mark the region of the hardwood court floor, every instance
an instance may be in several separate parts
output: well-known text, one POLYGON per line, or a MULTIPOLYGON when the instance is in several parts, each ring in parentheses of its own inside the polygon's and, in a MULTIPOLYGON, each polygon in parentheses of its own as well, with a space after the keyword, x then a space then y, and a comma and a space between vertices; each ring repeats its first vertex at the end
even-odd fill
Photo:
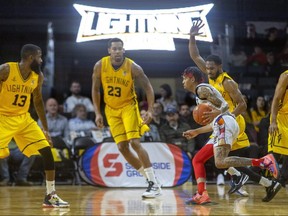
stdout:
POLYGON ((265 189, 261 186, 249 184, 245 186, 250 195, 249 197, 241 197, 235 194, 229 196, 225 193, 229 188, 228 183, 224 186, 218 186, 211 184, 207 186, 212 201, 219 204, 200 206, 189 206, 185 205, 185 200, 192 195, 196 188, 190 181, 181 186, 173 188, 163 188, 163 195, 154 199, 142 200, 141 195, 145 188, 102 188, 85 185, 80 186, 64 185, 57 185, 58 193, 61 198, 70 202, 70 208, 64 209, 42 209, 42 201, 44 197, 45 186, 21 187, 1 187, 0 202, 0 215, 81 215, 288 215, 288 191, 283 187, 273 200, 267 203, 260 201, 265 195, 265 189))

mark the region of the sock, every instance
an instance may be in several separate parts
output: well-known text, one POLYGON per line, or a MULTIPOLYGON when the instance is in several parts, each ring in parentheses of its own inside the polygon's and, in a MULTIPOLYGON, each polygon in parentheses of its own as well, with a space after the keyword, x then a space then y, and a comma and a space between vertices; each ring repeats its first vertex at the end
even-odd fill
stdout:
POLYGON ((144 170, 143 166, 141 166, 137 171, 147 179, 148 179, 148 178, 144 170))
POLYGON ((144 169, 144 170, 147 177, 148 181, 150 181, 154 182, 155 185, 157 185, 157 182, 155 178, 154 172, 152 167, 151 167, 144 169))
POLYGON ((227 171, 231 176, 236 175, 237 176, 241 176, 241 174, 238 170, 233 167, 229 167, 227 171))
POLYGON ((259 180, 259 184, 260 184, 265 187, 268 187, 272 185, 272 181, 264 177, 261 177, 260 182, 259 180))
POLYGON ((46 187, 47 195, 53 193, 51 192, 55 191, 55 180, 53 181, 47 181, 46 179, 46 187))
POLYGON ((200 182, 199 184, 198 182, 197 189, 199 194, 202 195, 203 193, 206 189, 206 183, 204 182, 200 182))
POLYGON ((252 166, 258 166, 258 168, 261 164, 262 162, 263 164, 264 159, 262 158, 258 159, 252 159, 252 166))

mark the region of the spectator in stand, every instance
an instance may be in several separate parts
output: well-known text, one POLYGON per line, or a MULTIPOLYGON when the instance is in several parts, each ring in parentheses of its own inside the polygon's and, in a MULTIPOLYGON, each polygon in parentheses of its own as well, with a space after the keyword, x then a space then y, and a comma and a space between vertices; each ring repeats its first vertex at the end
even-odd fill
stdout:
POLYGON ((158 129, 159 130, 161 126, 167 123, 167 120, 161 116, 165 116, 163 110, 163 105, 159 102, 155 102, 153 105, 152 122, 151 120, 150 125, 155 125, 158 129))
POLYGON ((268 114, 266 102, 263 96, 258 96, 256 100, 256 102, 253 107, 251 112, 252 116, 252 121, 258 137, 259 130, 259 127, 258 127, 261 120, 263 118, 268 114))
POLYGON ((259 126, 261 119, 263 119, 267 114, 268 113, 267 110, 266 102, 263 96, 258 96, 255 104, 251 111, 253 124, 256 132, 256 142, 250 144, 250 149, 249 154, 251 158, 259 157, 260 151, 260 146, 258 146, 263 144, 259 144, 260 142, 259 126))
POLYGON ((178 105, 175 99, 173 99, 172 94, 172 90, 170 86, 171 85, 166 84, 163 84, 160 86, 160 90, 161 98, 160 98, 156 101, 160 103, 163 105, 163 111, 166 112, 168 106, 173 106, 177 108, 178 108, 178 105))
MULTIPOLYGON (((141 142, 150 142, 154 141, 152 142, 157 142, 161 141, 157 126, 153 124, 149 123, 151 124, 148 125, 150 129, 150 131, 144 133, 144 134, 140 139, 141 142)), ((140 112, 141 117, 144 119, 146 113, 146 109, 142 109, 140 112)))
POLYGON ((276 60, 275 54, 272 52, 268 52, 266 55, 267 60, 267 64, 265 66, 264 76, 269 77, 279 77, 281 72, 282 72, 281 64, 277 61, 276 60))
POLYGON ((241 67, 242 66, 246 66, 247 60, 247 56, 245 52, 239 47, 235 46, 232 50, 232 53, 230 57, 230 64, 233 66, 241 67))
POLYGON ((71 113, 76 105, 77 104, 81 104, 85 105, 87 111, 90 112, 94 112, 94 108, 90 98, 82 96, 81 93, 81 84, 77 81, 73 81, 71 84, 70 88, 71 96, 70 96, 65 100, 64 105, 64 112, 69 113, 71 113))
MULTIPOLYGON (((58 111, 59 105, 56 99, 52 98, 48 98, 45 105, 46 111, 46 115, 48 126, 48 130, 50 134, 51 138, 61 136, 64 140, 67 139, 69 135, 68 120, 66 117, 58 113, 58 111)), ((41 128, 43 127, 41 122, 42 121, 38 120, 38 124, 41 128)))
POLYGON ((258 124, 259 130, 258 142, 259 148, 259 157, 261 157, 267 154, 268 152, 268 135, 269 131, 268 131, 270 123, 271 103, 272 104, 273 97, 270 97, 267 103, 268 109, 268 113, 265 117, 261 119, 259 125, 258 124))
POLYGON ((255 45, 254 48, 254 52, 248 57, 247 62, 248 65, 255 66, 266 65, 267 63, 266 55, 262 48, 263 47, 261 47, 257 45, 255 45))
POLYGON ((192 112, 190 111, 190 107, 185 103, 179 105, 179 120, 188 124, 192 128, 194 128, 198 126, 198 125, 195 121, 192 115, 192 112))
POLYGON ((161 141, 168 143, 174 144, 178 146, 188 154, 191 159, 192 157, 192 153, 194 152, 195 148, 195 141, 194 139, 188 140, 184 137, 183 136, 183 132, 184 132, 191 129, 189 125, 179 120, 179 116, 178 112, 176 108, 172 106, 167 107, 166 116, 167 123, 162 126, 159 130, 161 141))
POLYGON ((246 27, 246 38, 244 40, 243 45, 245 48, 245 52, 247 55, 251 55, 253 53, 253 49, 252 47, 256 45, 254 44, 261 45, 262 41, 262 40, 261 36, 257 33, 256 28, 256 26, 252 23, 248 23, 246 27))
POLYGON ((273 27, 266 29, 267 34, 265 39, 264 40, 263 44, 266 51, 268 52, 272 52, 279 53, 281 50, 284 45, 285 47, 285 42, 284 38, 281 38, 279 34, 279 30, 277 28, 273 27))
POLYGON ((30 169, 32 166, 35 160, 35 156, 28 157, 26 156, 20 151, 15 142, 13 138, 9 144, 9 148, 10 154, 7 158, 1 159, 0 160, 0 175, 1 177, 0 186, 6 186, 9 184, 10 180, 10 175, 9 164, 13 164, 14 165, 19 163, 18 169, 15 181, 15 185, 18 186, 31 186, 34 184, 31 182, 27 181, 27 179, 30 169))
POLYGON ((74 108, 72 114, 73 118, 71 118, 68 122, 68 126, 70 133, 70 144, 72 144, 73 140, 77 137, 92 136, 91 130, 97 130, 97 127, 93 121, 87 118, 87 114, 86 106, 82 104, 77 104, 74 108))
POLYGON ((283 68, 284 67, 288 67, 288 44, 286 44, 286 45, 280 53, 280 54, 277 55, 277 59, 283 68))

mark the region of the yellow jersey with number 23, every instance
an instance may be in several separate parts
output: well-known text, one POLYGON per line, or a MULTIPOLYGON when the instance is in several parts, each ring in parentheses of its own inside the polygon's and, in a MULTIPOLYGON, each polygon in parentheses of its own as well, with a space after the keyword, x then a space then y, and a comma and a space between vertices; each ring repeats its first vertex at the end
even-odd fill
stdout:
POLYGON ((135 102, 137 97, 135 92, 134 83, 132 75, 132 66, 133 62, 130 58, 125 57, 124 61, 120 67, 116 69, 112 66, 110 56, 106 56, 101 59, 102 68, 101 69, 101 80, 104 92, 104 100, 106 104, 110 107, 114 109, 118 109, 135 102))

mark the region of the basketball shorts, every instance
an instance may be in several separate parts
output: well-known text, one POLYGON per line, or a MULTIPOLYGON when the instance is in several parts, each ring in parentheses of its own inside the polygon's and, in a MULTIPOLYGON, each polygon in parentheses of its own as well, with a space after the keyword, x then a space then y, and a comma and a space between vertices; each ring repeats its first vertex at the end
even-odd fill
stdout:
POLYGON ((273 136, 269 134, 268 137, 268 152, 272 152, 284 155, 288 155, 288 115, 283 113, 284 114, 280 113, 277 116, 277 122, 279 133, 274 135, 273 136))
POLYGON ((230 115, 225 115, 227 114, 223 115, 220 115, 212 122, 213 132, 207 144, 212 144, 216 146, 220 146, 226 144, 227 144, 231 145, 231 149, 232 147, 233 142, 234 143, 238 136, 239 132, 239 127, 237 121, 230 115))
POLYGON ((39 154, 37 151, 45 147, 50 146, 44 134, 41 129, 38 125, 36 121, 31 117, 29 113, 16 116, 12 116, 0 115, 0 158, 4 158, 10 155, 8 145, 13 137, 20 151, 28 157, 35 154, 39 154))
POLYGON ((110 130, 115 142, 118 144, 119 142, 128 141, 132 139, 140 138, 144 133, 150 130, 148 126, 144 124, 139 112, 138 105, 137 103, 133 103, 123 107, 123 108, 118 109, 114 109, 110 107, 107 105, 105 107, 105 112, 108 124, 109 124, 110 130))
POLYGON ((244 117, 241 115, 240 115, 236 117, 236 120, 239 126, 239 134, 237 138, 233 144, 232 146, 232 150, 235 150, 247 147, 251 146, 250 145, 250 144, 247 134, 245 133, 246 125, 244 117))

